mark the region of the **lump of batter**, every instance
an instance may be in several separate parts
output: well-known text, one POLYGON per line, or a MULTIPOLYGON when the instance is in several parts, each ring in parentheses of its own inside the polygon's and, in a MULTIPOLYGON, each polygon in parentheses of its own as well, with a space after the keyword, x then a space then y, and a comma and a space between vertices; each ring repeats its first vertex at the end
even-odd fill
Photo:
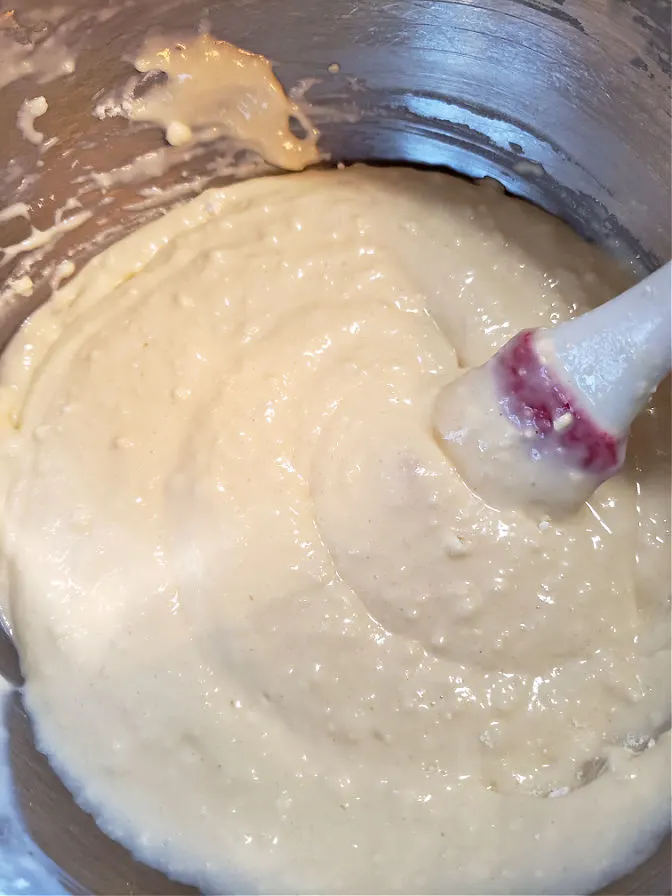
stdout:
MULTIPOLYGON (((669 488, 666 459, 650 447, 627 472, 605 484, 578 513, 558 524, 487 505, 467 489, 434 439, 431 410, 438 390, 464 369, 480 364, 521 328, 552 325, 620 291, 623 280, 602 257, 548 215, 498 193, 435 173, 359 167, 263 179, 208 192, 104 251, 23 326, 0 367, 0 541, 8 618, 26 675, 25 697, 42 747, 84 807, 139 857, 209 892, 587 892, 641 861, 669 825, 669 593, 669 488)), ((645 419, 649 447, 664 437, 654 412, 645 419)))

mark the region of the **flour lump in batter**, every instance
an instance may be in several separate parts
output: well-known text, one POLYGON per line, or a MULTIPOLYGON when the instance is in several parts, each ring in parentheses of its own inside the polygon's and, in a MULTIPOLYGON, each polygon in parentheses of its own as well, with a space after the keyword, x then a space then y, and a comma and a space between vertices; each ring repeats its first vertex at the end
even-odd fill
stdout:
POLYGON ((41 745, 83 806, 138 857, 210 892, 588 892, 644 859, 669 826, 669 538, 667 461, 653 452, 601 488, 578 514, 557 523, 490 507, 467 489, 434 439, 431 421, 436 392, 465 368, 480 364, 521 328, 552 324, 619 292, 624 284, 609 262, 546 214, 494 191, 436 173, 357 167, 261 179, 207 192, 107 249, 28 320, 4 356, 0 370, 0 546, 7 587, 5 608, 26 676, 25 697, 41 745))

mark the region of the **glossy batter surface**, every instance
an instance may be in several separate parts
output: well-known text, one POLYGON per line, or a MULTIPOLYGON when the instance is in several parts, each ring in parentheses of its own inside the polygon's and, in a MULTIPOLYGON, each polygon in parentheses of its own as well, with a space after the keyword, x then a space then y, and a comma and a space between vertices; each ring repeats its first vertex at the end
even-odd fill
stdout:
POLYGON ((656 416, 647 419, 649 450, 632 469, 603 486, 580 512, 558 523, 488 506, 468 490, 435 440, 431 413, 438 390, 524 328, 551 324, 617 293, 624 285, 604 260, 551 217, 496 192, 438 174, 360 167, 263 179, 206 193, 107 250, 27 322, 0 367, 0 545, 5 608, 26 672, 26 699, 45 750, 85 807, 140 857, 211 892, 587 892, 637 863, 669 825, 669 650, 669 489, 666 459, 655 452, 656 416))

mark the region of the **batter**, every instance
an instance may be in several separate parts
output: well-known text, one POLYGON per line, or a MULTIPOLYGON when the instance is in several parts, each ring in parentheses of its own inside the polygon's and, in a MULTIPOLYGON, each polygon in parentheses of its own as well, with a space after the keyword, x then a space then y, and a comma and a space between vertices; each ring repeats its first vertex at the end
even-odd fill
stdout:
POLYGON ((435 173, 359 167, 261 179, 207 192, 103 252, 29 320, 11 344, 0 369, 1 535, 6 615, 22 656, 26 698, 41 744, 82 805, 138 857, 210 892, 587 893, 643 860, 669 825, 669 490, 666 460, 651 448, 628 472, 605 484, 579 512, 558 523, 488 506, 466 488, 435 440, 431 411, 438 391, 465 368, 480 364, 521 328, 551 325, 623 290, 623 280, 599 254, 546 214, 491 190, 435 173))

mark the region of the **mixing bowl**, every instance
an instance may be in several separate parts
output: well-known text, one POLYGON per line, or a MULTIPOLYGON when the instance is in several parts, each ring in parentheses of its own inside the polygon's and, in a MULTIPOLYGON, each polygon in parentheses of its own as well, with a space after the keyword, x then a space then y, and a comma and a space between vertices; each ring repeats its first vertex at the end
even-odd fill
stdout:
MULTIPOLYGON (((207 27, 214 35, 272 58, 282 83, 301 97, 322 133, 321 146, 334 160, 398 161, 451 168, 469 177, 489 177, 565 219, 585 237, 598 241, 642 272, 670 256, 670 0, 347 0, 227 0, 204 6, 200 0, 118 0, 73 0, 49 9, 32 0, 22 0, 19 10, 0 9, 0 38, 13 42, 0 53, 0 115, 0 209, 14 202, 30 205, 32 227, 49 228, 60 208, 66 216, 88 210, 93 215, 53 244, 0 259, 0 282, 29 274, 35 288, 0 294, 0 349, 24 317, 46 296, 55 263, 68 257, 78 264, 180 196, 223 179, 221 161, 231 149, 216 143, 185 162, 178 151, 164 149, 158 130, 133 124, 118 116, 120 91, 133 71, 130 60, 149 29, 177 35, 207 27), (57 139, 41 152, 14 125, 22 101, 44 95, 50 108, 38 122, 46 140, 57 139), (148 172, 169 165, 159 180, 134 181, 123 166, 142 156, 148 172), (115 168, 114 184, 104 175, 115 168)), ((16 806, 23 830, 0 803, 0 858, 25 890, 147 894, 193 892, 144 866, 103 835, 71 799, 36 748, 17 691, 5 704, 16 806), (29 856, 37 856, 50 878, 38 877, 29 856)), ((670 893, 670 841, 606 893, 670 893)), ((31 234, 24 217, 0 218, 0 246, 14 245, 31 234)), ((0 634, 0 671, 11 683, 21 683, 18 662, 9 638, 0 634)), ((236 156, 240 175, 259 170, 251 159, 236 156)))

